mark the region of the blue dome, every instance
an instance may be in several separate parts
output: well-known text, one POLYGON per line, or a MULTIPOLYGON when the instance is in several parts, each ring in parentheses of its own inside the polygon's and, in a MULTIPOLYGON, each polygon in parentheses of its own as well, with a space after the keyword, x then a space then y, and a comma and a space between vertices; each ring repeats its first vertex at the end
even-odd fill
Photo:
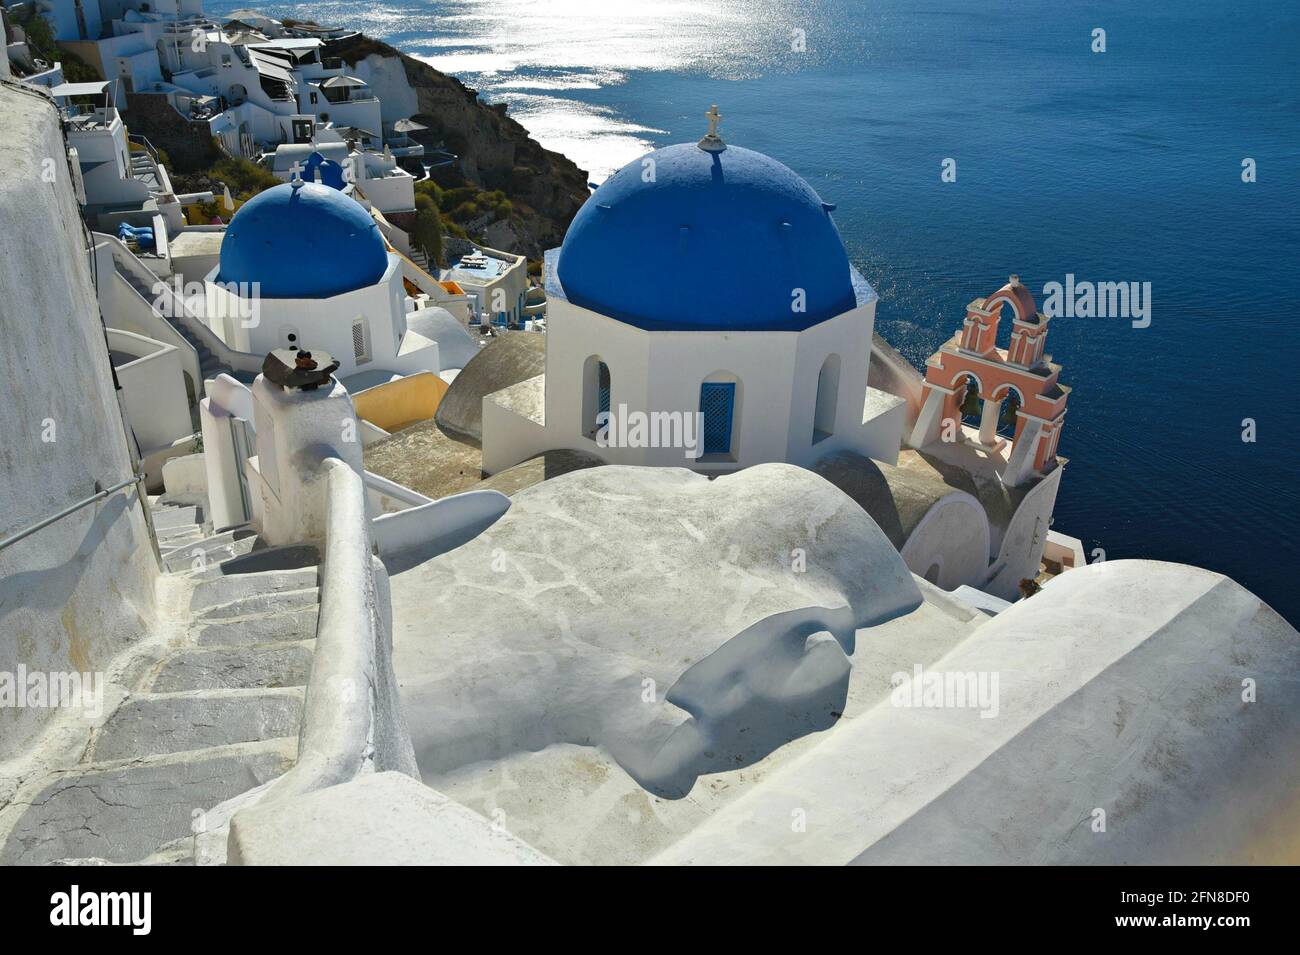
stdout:
POLYGON ((828 207, 805 181, 786 166, 758 152, 733 146, 715 154, 692 144, 678 144, 653 152, 654 181, 644 182, 645 157, 624 167, 600 186, 573 218, 560 252, 557 271, 566 298, 575 304, 648 330, 801 330, 853 308, 856 303, 849 261, 828 207), (793 311, 795 289, 804 289, 805 311, 793 311))
POLYGON ((220 252, 220 282, 260 283, 260 294, 267 298, 325 298, 375 284, 383 276, 388 264, 386 245, 372 217, 358 202, 334 188, 313 183, 275 185, 241 206, 227 228, 220 252))

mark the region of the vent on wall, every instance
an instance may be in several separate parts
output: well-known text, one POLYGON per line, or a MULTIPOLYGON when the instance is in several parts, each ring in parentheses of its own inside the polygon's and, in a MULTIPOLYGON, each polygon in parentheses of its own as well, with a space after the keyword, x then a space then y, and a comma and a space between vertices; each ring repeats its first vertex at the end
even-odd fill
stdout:
POLYGON ((364 318, 356 318, 352 324, 352 338, 355 361, 359 365, 369 361, 370 357, 367 336, 367 328, 364 318))

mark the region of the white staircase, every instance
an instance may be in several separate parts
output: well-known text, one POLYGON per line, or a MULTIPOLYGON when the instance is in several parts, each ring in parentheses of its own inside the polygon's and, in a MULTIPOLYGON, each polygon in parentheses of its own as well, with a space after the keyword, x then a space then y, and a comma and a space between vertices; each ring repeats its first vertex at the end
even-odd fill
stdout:
MULTIPOLYGON (((194 347, 198 357, 203 378, 209 379, 223 372, 233 374, 232 369, 216 357, 195 334, 190 331, 183 322, 177 320, 171 313, 172 309, 159 309, 155 307, 155 311, 194 347)), ((118 273, 152 308, 162 294, 170 294, 161 281, 148 284, 132 270, 124 267, 115 260, 118 273)))
POLYGON ((203 505, 150 504, 166 568, 185 580, 190 616, 186 636, 154 650, 127 669, 128 696, 94 729, 78 761, 22 780, 7 805, 0 803, 0 864, 105 864, 128 863, 189 864, 209 860, 195 833, 225 826, 230 811, 220 807, 286 772, 296 761, 305 689, 313 662, 318 606, 317 553, 310 547, 261 548, 253 531, 245 526, 213 534, 206 523, 203 505))

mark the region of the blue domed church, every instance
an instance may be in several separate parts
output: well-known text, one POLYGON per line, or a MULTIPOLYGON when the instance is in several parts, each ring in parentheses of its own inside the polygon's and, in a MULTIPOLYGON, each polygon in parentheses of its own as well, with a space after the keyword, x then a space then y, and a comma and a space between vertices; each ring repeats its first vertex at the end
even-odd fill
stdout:
POLYGON ((340 362, 340 379, 372 371, 378 379, 440 369, 438 345, 408 327, 402 260, 389 249, 371 214, 358 202, 337 187, 296 179, 260 193, 240 207, 230 222, 221 246, 219 266, 206 277, 205 316, 213 331, 235 351, 263 354, 275 348, 296 347, 326 351, 340 362))
POLYGON ((704 139, 659 149, 619 170, 592 194, 572 222, 560 249, 547 254, 548 323, 545 374, 485 399, 483 426, 484 469, 490 473, 546 450, 573 449, 590 452, 608 463, 671 465, 720 474, 758 463, 780 461, 807 465, 837 448, 852 450, 894 463, 906 413, 899 398, 867 388, 876 295, 849 262, 829 205, 796 173, 770 156, 722 141, 715 107, 704 139))

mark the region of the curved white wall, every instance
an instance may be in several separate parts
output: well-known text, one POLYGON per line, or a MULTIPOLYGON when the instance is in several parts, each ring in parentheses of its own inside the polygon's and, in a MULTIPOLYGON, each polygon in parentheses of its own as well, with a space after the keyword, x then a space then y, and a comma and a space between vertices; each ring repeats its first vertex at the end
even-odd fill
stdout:
MULTIPOLYGON (((44 186, 40 177, 46 158, 65 155, 56 108, 44 96, 0 86, 0 222, 0 289, 10 301, 0 311, 0 369, 6 400, 0 411, 0 537, 7 537, 93 494, 95 481, 110 487, 133 474, 76 205, 66 165, 59 163, 57 182, 44 186)), ((0 673, 14 674, 21 665, 29 672, 102 672, 116 653, 149 631, 155 611, 153 586, 158 572, 139 500, 131 488, 81 509, 0 552, 0 673)), ((56 708, 0 706, 0 760, 21 750, 59 712, 56 708)))
POLYGON ((963 584, 980 587, 987 576, 990 532, 987 517, 978 500, 966 492, 956 491, 935 502, 905 541, 901 554, 909 569, 945 590, 952 590, 963 584), (932 571, 937 565, 938 573, 932 576, 932 571))

